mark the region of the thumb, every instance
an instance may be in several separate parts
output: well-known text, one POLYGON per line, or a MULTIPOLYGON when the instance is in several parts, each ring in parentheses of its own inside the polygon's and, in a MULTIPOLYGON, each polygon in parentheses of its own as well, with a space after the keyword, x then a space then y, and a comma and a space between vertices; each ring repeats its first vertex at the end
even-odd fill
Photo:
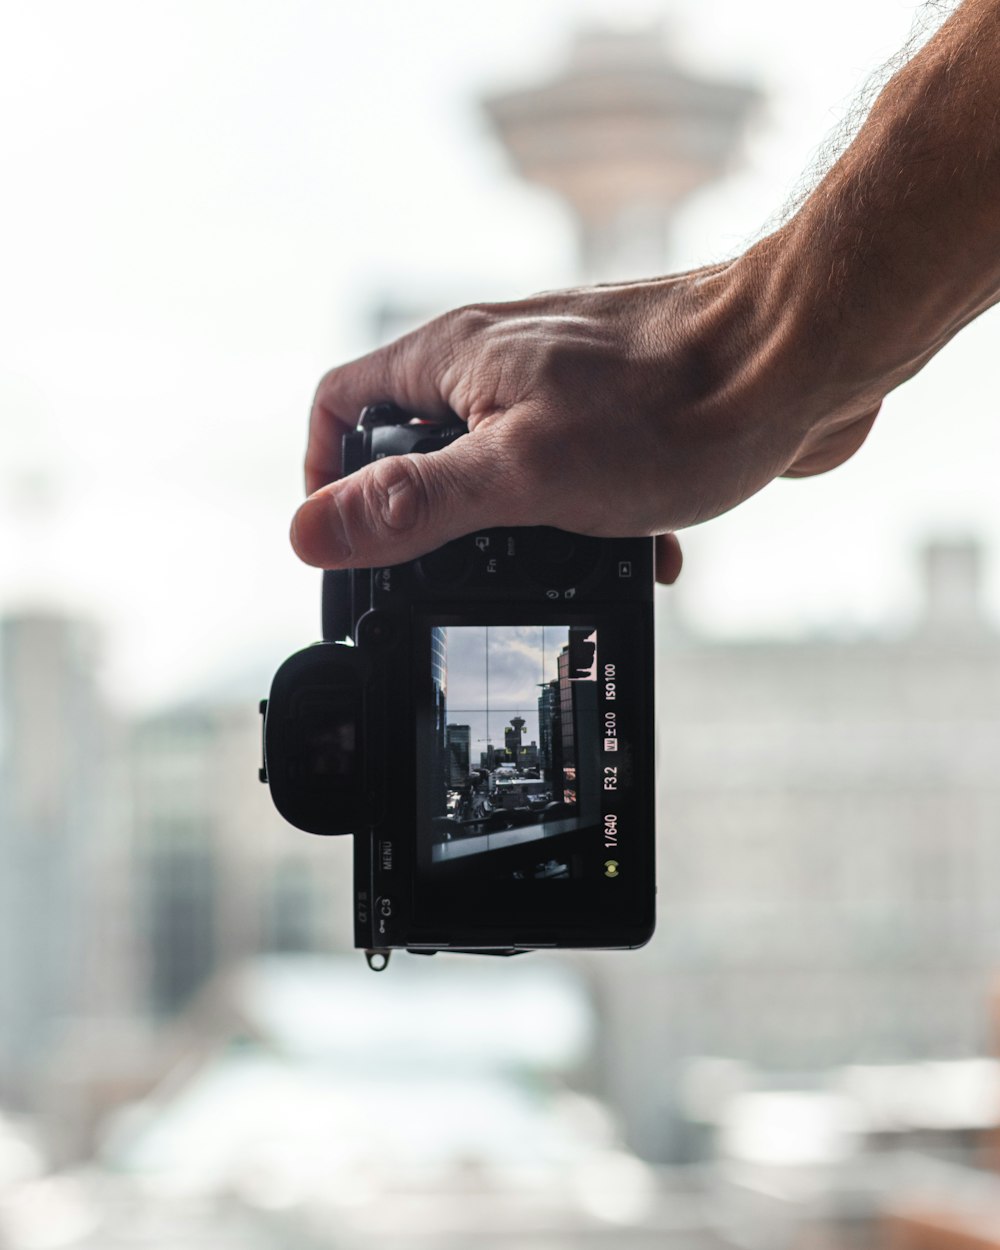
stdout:
POLYGON ((523 457, 516 466, 510 464, 510 448, 505 452, 485 431, 467 434, 437 452, 388 456, 314 492, 300 507, 291 526, 291 543, 304 562, 321 568, 370 567, 398 564, 417 557, 473 530, 507 524, 526 525, 539 523, 537 501, 545 497, 523 457))

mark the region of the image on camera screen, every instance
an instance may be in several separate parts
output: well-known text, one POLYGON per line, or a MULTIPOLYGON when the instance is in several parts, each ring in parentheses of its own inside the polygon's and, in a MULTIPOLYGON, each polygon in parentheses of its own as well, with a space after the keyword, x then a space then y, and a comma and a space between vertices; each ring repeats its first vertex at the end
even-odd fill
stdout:
POLYGON ((600 823, 600 762, 598 737, 597 628, 591 625, 436 626, 431 629, 431 671, 434 702, 428 776, 429 871, 462 861, 463 869, 488 871, 488 875, 510 880, 560 880, 579 876, 579 856, 574 854, 575 831, 600 823))

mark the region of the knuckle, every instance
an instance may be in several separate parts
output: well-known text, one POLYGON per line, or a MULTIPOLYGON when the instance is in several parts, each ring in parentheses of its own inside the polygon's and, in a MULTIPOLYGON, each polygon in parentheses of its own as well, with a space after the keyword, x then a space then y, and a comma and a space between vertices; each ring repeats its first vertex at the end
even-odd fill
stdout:
POLYGON ((484 303, 462 305, 445 316, 453 331, 467 337, 487 330, 497 319, 497 311, 495 307, 484 303))
POLYGON ((363 483, 365 511, 369 526, 377 532, 392 534, 410 531, 426 523, 432 510, 432 497, 426 474, 418 454, 390 456, 376 463, 363 483))
POLYGON ((343 372, 344 366, 335 366, 322 375, 316 387, 313 402, 316 407, 323 408, 328 404, 331 394, 336 388, 337 383, 343 372))
POLYGON ((510 314, 505 314, 501 306, 482 304, 470 304, 457 309, 447 317, 446 335, 455 358, 467 360, 471 358, 481 361, 509 349, 511 344, 510 314))

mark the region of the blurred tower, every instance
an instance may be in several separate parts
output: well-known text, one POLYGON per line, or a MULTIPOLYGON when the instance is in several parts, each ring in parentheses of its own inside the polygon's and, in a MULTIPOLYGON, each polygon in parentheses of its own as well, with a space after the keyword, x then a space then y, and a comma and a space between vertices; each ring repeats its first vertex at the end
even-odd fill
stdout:
POLYGON ((587 280, 619 279, 660 273, 664 265, 669 226, 676 209, 688 196, 724 175, 735 152, 748 115, 761 99, 756 88, 697 77, 678 68, 667 55, 661 26, 650 29, 585 31, 577 35, 566 70, 542 85, 494 95, 484 105, 521 177, 555 191, 574 211, 579 233, 581 270, 587 280))
MULTIPOLYGON (((698 77, 680 68, 670 57, 661 26, 632 30, 597 29, 578 33, 563 71, 542 84, 491 96, 484 105, 518 173, 528 181, 554 191, 572 211, 577 230, 581 276, 588 281, 622 280, 661 273, 666 268, 670 226, 678 209, 691 195, 723 177, 737 151, 747 120, 762 98, 754 87, 698 77)), ((589 963, 591 989, 603 1009, 595 1083, 624 1115, 632 1141, 656 1155, 660 1146, 653 1133, 644 1137, 632 1090, 621 1076, 622 1067, 635 1074, 636 1083, 657 1082, 656 1068, 627 1041, 638 1014, 642 1030, 656 1032, 657 1005, 636 985, 634 960, 628 966, 589 963), (619 979, 629 987, 625 995, 618 991, 619 979)), ((539 700, 541 753, 552 770, 555 797, 563 798, 568 790, 586 808, 597 808, 597 777, 579 774, 575 751, 575 719, 582 712, 574 703, 568 655, 564 650, 545 714, 539 700)), ((594 693, 583 682, 576 692, 579 700, 594 693)))

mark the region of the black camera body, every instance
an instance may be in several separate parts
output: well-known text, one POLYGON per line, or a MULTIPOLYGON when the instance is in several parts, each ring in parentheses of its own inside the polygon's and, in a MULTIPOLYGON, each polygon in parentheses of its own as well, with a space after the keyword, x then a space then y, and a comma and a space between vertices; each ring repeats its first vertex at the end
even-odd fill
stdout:
MULTIPOLYGON (((323 573, 323 641, 295 654, 281 666, 263 705, 264 779, 283 818, 310 833, 354 835, 354 943, 380 969, 394 947, 425 954, 443 950, 504 954, 551 948, 634 948, 649 940, 655 917, 653 693, 653 543, 651 539, 586 537, 542 526, 474 532, 411 562, 385 567, 323 573)), ((358 428, 343 439, 345 474, 389 454, 433 453, 467 432, 464 423, 426 423, 384 403, 364 410, 358 428)))

